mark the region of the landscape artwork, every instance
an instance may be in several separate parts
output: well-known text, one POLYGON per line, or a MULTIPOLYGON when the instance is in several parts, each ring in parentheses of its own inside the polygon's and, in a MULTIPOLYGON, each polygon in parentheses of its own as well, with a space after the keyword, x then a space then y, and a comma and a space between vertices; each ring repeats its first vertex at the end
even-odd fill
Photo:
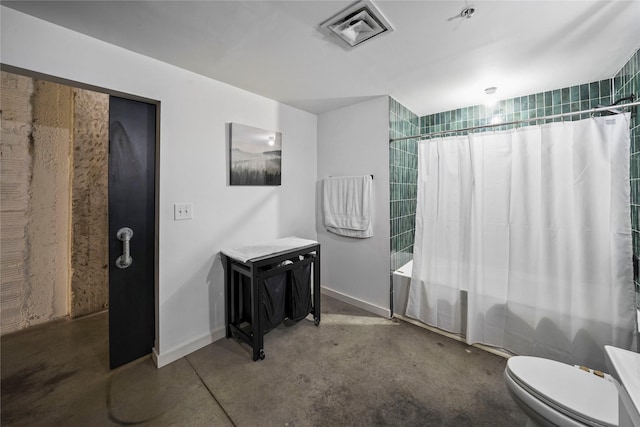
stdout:
POLYGON ((282 136, 280 132, 265 130, 231 122, 229 131, 230 139, 230 185, 244 185, 248 186, 265 185, 281 185, 281 160, 282 136))

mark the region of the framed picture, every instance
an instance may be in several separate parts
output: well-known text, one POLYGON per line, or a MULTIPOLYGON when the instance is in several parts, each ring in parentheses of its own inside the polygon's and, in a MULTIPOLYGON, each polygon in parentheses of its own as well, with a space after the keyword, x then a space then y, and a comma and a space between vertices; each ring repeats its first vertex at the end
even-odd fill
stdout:
POLYGON ((230 167, 230 185, 244 185, 248 186, 265 185, 281 185, 281 162, 282 136, 280 132, 265 130, 231 122, 229 131, 230 167))

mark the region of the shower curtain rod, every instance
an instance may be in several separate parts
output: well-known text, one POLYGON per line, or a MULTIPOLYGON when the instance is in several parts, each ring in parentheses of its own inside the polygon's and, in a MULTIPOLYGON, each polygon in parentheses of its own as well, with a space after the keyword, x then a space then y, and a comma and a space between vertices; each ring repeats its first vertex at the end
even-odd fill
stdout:
POLYGON ((390 142, 409 139, 421 138, 444 134, 461 132, 502 126, 515 125, 536 121, 552 119, 576 115, 583 114, 592 114, 600 112, 616 110, 627 107, 631 107, 640 105, 640 101, 635 102, 594 108, 592 109, 552 115, 528 119, 524 119, 515 121, 484 125, 474 126, 460 129, 432 132, 418 135, 395 138, 390 138, 390 142))

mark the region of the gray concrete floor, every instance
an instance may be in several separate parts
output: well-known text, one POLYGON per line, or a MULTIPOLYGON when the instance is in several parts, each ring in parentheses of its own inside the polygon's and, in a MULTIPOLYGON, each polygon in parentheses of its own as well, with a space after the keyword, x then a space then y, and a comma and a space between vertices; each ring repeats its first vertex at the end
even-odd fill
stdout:
POLYGON ((1 422, 3 426, 109 426, 113 425, 196 426, 518 426, 526 424, 525 416, 510 398, 502 377, 506 360, 404 322, 381 318, 323 295, 323 317, 319 328, 306 319, 292 326, 283 324, 265 335, 266 360, 252 362, 250 347, 233 339, 222 339, 158 370, 147 357, 112 371, 108 370, 107 313, 74 320, 58 321, 1 337, 1 422))

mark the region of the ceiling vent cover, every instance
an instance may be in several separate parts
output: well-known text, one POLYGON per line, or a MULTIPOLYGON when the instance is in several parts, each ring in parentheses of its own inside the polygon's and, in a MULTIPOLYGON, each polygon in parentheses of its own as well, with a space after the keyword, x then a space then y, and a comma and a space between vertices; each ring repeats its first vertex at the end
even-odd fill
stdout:
POLYGON ((363 0, 354 4, 321 24, 320 27, 324 32, 330 33, 336 36, 350 47, 352 48, 383 34, 395 31, 390 24, 370 0, 363 0))

